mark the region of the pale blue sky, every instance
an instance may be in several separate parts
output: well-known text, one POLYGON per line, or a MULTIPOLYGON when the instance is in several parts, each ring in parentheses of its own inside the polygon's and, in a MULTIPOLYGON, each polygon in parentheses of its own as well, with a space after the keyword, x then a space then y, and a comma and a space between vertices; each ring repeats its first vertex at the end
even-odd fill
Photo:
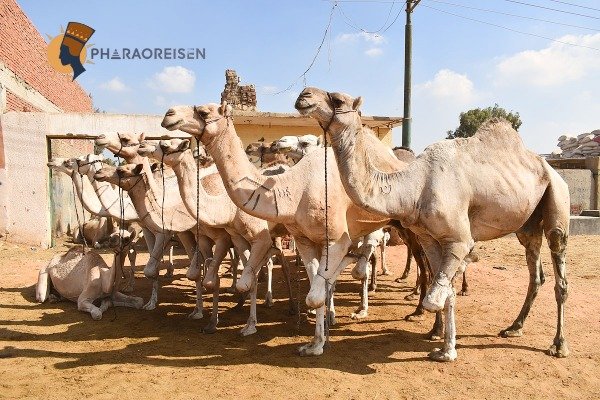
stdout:
MULTIPOLYGON (((457 127, 459 113, 470 108, 499 104, 507 109, 520 112, 523 122, 520 131, 527 145, 537 152, 550 152, 562 133, 578 134, 600 128, 600 50, 571 46, 507 30, 440 12, 441 10, 531 34, 589 47, 600 49, 600 4, 597 0, 569 0, 590 9, 550 0, 526 0, 522 2, 579 14, 575 15, 504 0, 422 0, 413 16, 413 146, 417 151, 445 137, 445 131, 457 127), (469 9, 463 6, 480 8, 589 28, 582 29, 469 9)), ((258 108, 263 111, 294 112, 293 103, 303 84, 302 80, 288 92, 277 95, 271 94, 290 85, 309 65, 322 38, 332 6, 330 1, 142 1, 53 1, 51 10, 47 1, 19 0, 20 5, 42 34, 56 35, 70 21, 84 22, 97 30, 90 41, 97 47, 197 47, 206 49, 206 60, 98 60, 77 80, 93 97, 95 106, 108 112, 162 114, 172 104, 218 102, 224 83, 224 69, 237 69, 243 83, 253 83, 257 86, 258 108)), ((404 53, 404 11, 390 28, 378 35, 362 33, 350 25, 368 30, 376 30, 391 23, 405 2, 339 2, 334 12, 330 32, 319 56, 306 78, 307 85, 364 96, 363 112, 368 115, 402 116, 404 53)), ((394 131, 394 142, 400 145, 401 129, 394 131)))

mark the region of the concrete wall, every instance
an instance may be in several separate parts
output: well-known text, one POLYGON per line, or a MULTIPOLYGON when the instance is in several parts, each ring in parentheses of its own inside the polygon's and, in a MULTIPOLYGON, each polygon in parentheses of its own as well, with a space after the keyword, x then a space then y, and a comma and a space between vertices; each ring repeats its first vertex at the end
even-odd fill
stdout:
POLYGON ((568 185, 569 189, 571 204, 571 215, 579 215, 582 210, 586 210, 593 209, 592 203, 594 199, 594 182, 592 172, 587 169, 555 169, 561 175, 568 185))
MULTIPOLYGON (((4 156, 5 170, 2 169, 2 154, 0 150, 0 233, 8 230, 9 240, 46 247, 50 245, 52 229, 66 229, 75 223, 73 217, 64 212, 65 205, 72 203, 68 181, 62 181, 60 189, 56 188, 53 193, 61 203, 59 209, 53 209, 63 219, 52 226, 50 214, 49 176, 46 164, 48 153, 46 142, 46 135, 63 135, 67 134, 96 135, 109 131, 132 132, 145 132, 147 136, 160 136, 172 134, 185 135, 181 132, 170 132, 160 127, 163 116, 107 114, 103 113, 61 113, 9 112, 0 116, 0 137, 4 138, 4 156)), ((250 125, 241 118, 235 120, 238 133, 245 145, 263 137, 269 141, 285 135, 322 134, 320 127, 276 126, 276 121, 270 125, 250 125)), ((88 141, 86 145, 68 138, 73 154, 65 150, 54 155, 68 156, 91 153, 92 149, 88 141)), ((391 130, 382 128, 380 137, 391 142, 391 130)))

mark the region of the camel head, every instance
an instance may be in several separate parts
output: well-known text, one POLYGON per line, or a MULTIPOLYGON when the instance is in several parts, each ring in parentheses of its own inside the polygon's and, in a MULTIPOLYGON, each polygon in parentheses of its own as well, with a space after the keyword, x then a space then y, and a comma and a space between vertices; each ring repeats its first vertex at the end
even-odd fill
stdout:
POLYGON ((161 125, 162 127, 171 131, 176 130, 180 130, 194 136, 199 137, 203 144, 209 143, 223 131, 224 127, 228 122, 228 118, 232 117, 232 107, 224 101, 221 105, 213 103, 197 106, 176 106, 169 109, 166 113, 161 125))
POLYGON ((105 147, 114 154, 119 157, 130 158, 137 156, 137 149, 139 145, 144 139, 144 133, 128 133, 110 132, 99 135, 95 140, 95 144, 98 146, 105 147))
POLYGON ((48 161, 47 166, 52 169, 62 172, 68 175, 72 175, 73 172, 78 170, 76 158, 54 158, 49 162, 48 161))
POLYGON ((102 168, 104 157, 101 155, 90 154, 78 157, 75 159, 79 173, 87 175, 88 174, 94 174, 102 168))
POLYGON ((116 252, 120 252, 131 244, 134 240, 136 235, 135 231, 131 232, 129 230, 121 229, 118 231, 112 233, 109 237, 108 242, 108 246, 116 252))
POLYGON ((153 140, 144 140, 143 143, 142 141, 137 149, 137 154, 143 157, 148 157, 156 160, 160 160, 162 156, 162 152, 159 146, 159 141, 153 140))
POLYGON ((306 135, 302 136, 284 136, 272 144, 279 153, 284 153, 296 163, 306 155, 318 148, 322 146, 320 139, 313 135, 306 135))
POLYGON ((347 94, 334 92, 333 93, 312 87, 308 87, 301 92, 296 101, 295 107, 301 115, 308 115, 316 119, 324 130, 330 134, 334 133, 328 129, 337 125, 348 126, 358 121, 360 125, 360 108, 362 101, 361 97, 354 98, 347 94))
POLYGON ((138 183, 143 169, 143 164, 127 164, 122 166, 117 167, 106 165, 100 170, 94 174, 94 179, 100 182, 108 182, 119 186, 125 190, 129 190, 138 183))

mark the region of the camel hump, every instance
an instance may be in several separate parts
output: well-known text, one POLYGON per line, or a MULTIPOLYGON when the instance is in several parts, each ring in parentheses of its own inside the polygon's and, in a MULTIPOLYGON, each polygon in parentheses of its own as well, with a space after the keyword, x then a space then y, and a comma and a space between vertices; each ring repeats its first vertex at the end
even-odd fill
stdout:
POLYGON ((503 118, 493 117, 484 122, 475 133, 474 138, 477 138, 485 142, 495 141, 504 143, 504 145, 513 144, 517 144, 523 146, 522 140, 518 132, 514 129, 509 121, 503 118))

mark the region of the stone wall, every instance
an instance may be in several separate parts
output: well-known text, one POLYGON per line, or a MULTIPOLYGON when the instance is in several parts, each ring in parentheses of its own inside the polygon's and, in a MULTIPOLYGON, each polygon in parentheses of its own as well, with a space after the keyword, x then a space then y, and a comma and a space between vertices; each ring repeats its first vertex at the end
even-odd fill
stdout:
POLYGON ((236 71, 228 69, 225 73, 226 81, 224 89, 221 95, 221 101, 226 101, 235 109, 241 110, 256 111, 257 109, 256 91, 254 85, 239 85, 240 79, 237 75, 236 71))
POLYGON ((570 206, 570 211, 571 215, 579 215, 581 211, 595 208, 592 204, 594 197, 594 190, 595 190, 593 177, 591 171, 587 169, 555 169, 568 185, 571 205, 570 206))

